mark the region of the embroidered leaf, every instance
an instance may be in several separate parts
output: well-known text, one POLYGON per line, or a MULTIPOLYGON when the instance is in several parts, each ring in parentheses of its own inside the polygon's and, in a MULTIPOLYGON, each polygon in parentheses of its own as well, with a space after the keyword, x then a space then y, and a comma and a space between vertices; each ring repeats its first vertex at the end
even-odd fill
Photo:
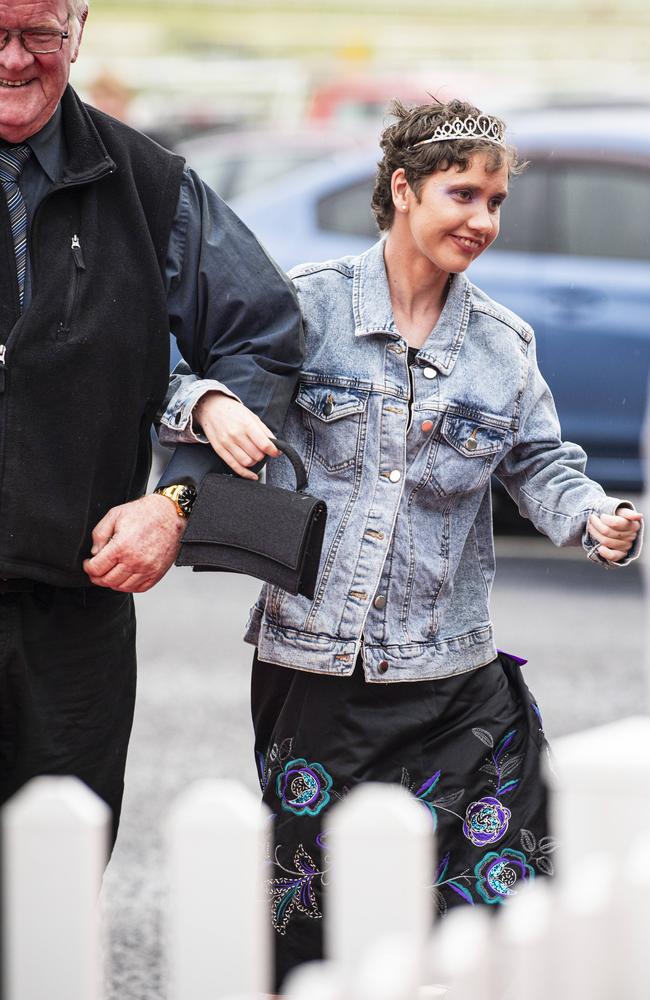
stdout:
POLYGON ((299 845, 294 856, 294 863, 297 870, 307 875, 312 875, 317 874, 318 870, 314 862, 304 849, 302 845, 299 845))
POLYGON ((439 770, 433 774, 415 793, 417 798, 424 798, 434 789, 440 779, 441 771, 439 770))
POLYGON ((538 869, 546 875, 553 876, 555 872, 553 861, 548 857, 545 856, 538 859, 537 862, 538 869))
POLYGON ((312 879, 305 879, 301 888, 299 909, 308 916, 316 917, 320 917, 320 913, 317 902, 312 879))
POLYGON ((448 869, 449 865, 450 853, 448 852, 442 859, 439 864, 436 873, 435 880, 435 884, 440 883, 444 878, 448 869))
POLYGON ((535 850, 537 843, 535 836, 528 830, 522 827, 520 834, 520 838, 522 846, 527 853, 532 854, 535 850))
POLYGON ((515 772, 520 766, 523 759, 523 755, 518 755, 510 758, 503 763, 500 770, 500 776, 503 778, 515 772))
POLYGON ((472 733, 482 742, 488 747, 493 748, 494 746, 494 742, 493 738, 490 733, 480 727, 472 728, 472 733))
POLYGON ((550 854, 557 850, 558 846, 558 842, 555 838, 550 836, 547 836, 540 839, 539 846, 540 850, 545 854, 550 854))
POLYGON ((455 804, 459 799, 463 797, 465 790, 461 789, 456 791, 450 792, 440 796, 432 800, 431 805, 442 807, 449 807, 455 804))
POLYGON ((269 759, 272 763, 277 759, 278 753, 278 746, 275 742, 269 752, 269 759))
POLYGON ((453 880, 446 884, 448 884, 451 889, 464 900, 471 905, 474 905, 474 901, 469 890, 453 880))
POLYGON ((288 759, 291 754, 293 741, 293 737, 289 737, 284 740, 281 744, 278 753, 279 760, 283 762, 288 759))
POLYGON ((505 751, 512 742, 516 735, 517 731, 515 730, 510 730, 501 740, 498 745, 494 755, 496 760, 499 760, 505 751))
POLYGON ((519 784, 519 779, 508 781, 505 785, 501 785, 496 789, 497 794, 504 794, 513 791, 515 787, 519 784))
POLYGON ((490 775, 497 776, 499 772, 497 767, 491 763, 486 763, 479 768, 479 771, 490 775))
POLYGON ((296 895, 300 887, 300 880, 282 879, 275 879, 269 883, 272 899, 272 921, 274 926, 280 933, 284 933, 286 927, 296 903, 296 895))
POLYGON ((401 785, 404 787, 408 787, 410 784, 411 778, 410 780, 410 775, 407 769, 403 767, 401 774, 401 785))

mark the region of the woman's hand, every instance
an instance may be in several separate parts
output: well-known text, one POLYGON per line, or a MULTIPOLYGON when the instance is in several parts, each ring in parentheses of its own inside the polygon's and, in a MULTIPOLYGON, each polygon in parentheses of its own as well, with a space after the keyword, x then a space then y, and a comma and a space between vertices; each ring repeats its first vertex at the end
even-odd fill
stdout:
POLYGON ((259 476, 249 468, 262 460, 266 456, 277 457, 280 453, 270 439, 273 435, 269 428, 250 410, 239 401, 221 392, 209 391, 198 401, 193 410, 193 419, 198 423, 214 450, 235 473, 244 478, 256 480, 259 476))
POLYGON ((601 557, 611 562, 616 562, 625 558, 631 549, 640 528, 643 518, 642 513, 623 507, 619 507, 614 515, 605 514, 601 515, 591 514, 588 521, 588 529, 591 536, 601 543, 597 551, 601 557))

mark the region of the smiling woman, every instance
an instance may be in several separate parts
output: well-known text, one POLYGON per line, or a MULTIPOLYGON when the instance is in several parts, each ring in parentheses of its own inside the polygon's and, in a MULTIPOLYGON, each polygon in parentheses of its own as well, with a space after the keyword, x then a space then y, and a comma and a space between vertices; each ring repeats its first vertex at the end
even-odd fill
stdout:
MULTIPOLYGON (((497 910, 533 878, 549 872, 525 847, 549 834, 540 764, 545 746, 537 709, 522 676, 523 659, 496 650, 488 600, 495 571, 489 477, 496 473, 528 518, 558 545, 581 545, 592 561, 625 564, 639 553, 640 515, 627 503, 611 497, 585 475, 586 455, 578 446, 562 441, 553 400, 537 366, 534 335, 530 325, 472 284, 464 272, 496 238, 510 178, 522 168, 506 139, 504 122, 462 101, 408 108, 395 104, 395 121, 384 130, 372 204, 383 238, 362 255, 297 266, 291 273, 305 323, 305 367, 282 433, 304 459, 312 494, 326 498, 328 510, 322 558, 313 601, 267 584, 252 611, 245 639, 255 646, 252 692, 255 747, 263 798, 275 815, 275 848, 268 887, 276 944, 277 987, 295 964, 321 956, 323 888, 327 881, 328 851, 322 824, 333 803, 361 781, 396 782, 408 788, 427 811, 437 832, 440 865, 433 877, 432 900, 442 914, 454 906, 483 904, 497 910), (308 859, 310 891, 299 898, 285 875, 308 859)), ((274 459, 267 467, 267 483, 286 487, 286 469, 274 459)))

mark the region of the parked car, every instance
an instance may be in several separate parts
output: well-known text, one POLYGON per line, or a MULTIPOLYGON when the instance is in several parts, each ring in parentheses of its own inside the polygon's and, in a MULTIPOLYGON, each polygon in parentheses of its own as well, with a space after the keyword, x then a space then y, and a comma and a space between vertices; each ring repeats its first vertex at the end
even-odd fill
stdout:
POLYGON ((198 173, 207 184, 227 201, 278 180, 314 163, 323 163, 344 151, 367 146, 369 141, 368 131, 347 132, 338 128, 305 124, 298 128, 256 128, 210 131, 178 143, 175 148, 198 173))
MULTIPOLYGON (((565 438, 581 443, 589 455, 588 472, 615 495, 642 490, 643 474, 639 440, 646 403, 650 365, 650 107, 554 109, 521 115, 513 124, 511 136, 531 166, 511 183, 511 193, 502 212, 502 230, 498 241, 470 267, 469 276, 487 293, 523 316, 536 330, 540 366, 554 393, 565 438)), ((232 205, 282 267, 363 252, 378 236, 369 206, 378 149, 373 143, 363 150, 312 164, 234 200, 232 205)))

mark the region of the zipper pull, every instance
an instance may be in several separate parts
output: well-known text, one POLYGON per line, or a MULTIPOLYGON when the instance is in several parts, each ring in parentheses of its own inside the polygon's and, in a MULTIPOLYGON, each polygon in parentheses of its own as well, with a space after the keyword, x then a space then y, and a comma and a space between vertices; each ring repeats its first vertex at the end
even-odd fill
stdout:
POLYGON ((5 389, 6 357, 6 353, 7 349, 5 344, 0 344, 0 393, 3 393, 5 389))
POLYGON ((79 238, 77 234, 73 234, 71 241, 71 248, 75 263, 78 270, 85 270, 85 264, 79 238))

